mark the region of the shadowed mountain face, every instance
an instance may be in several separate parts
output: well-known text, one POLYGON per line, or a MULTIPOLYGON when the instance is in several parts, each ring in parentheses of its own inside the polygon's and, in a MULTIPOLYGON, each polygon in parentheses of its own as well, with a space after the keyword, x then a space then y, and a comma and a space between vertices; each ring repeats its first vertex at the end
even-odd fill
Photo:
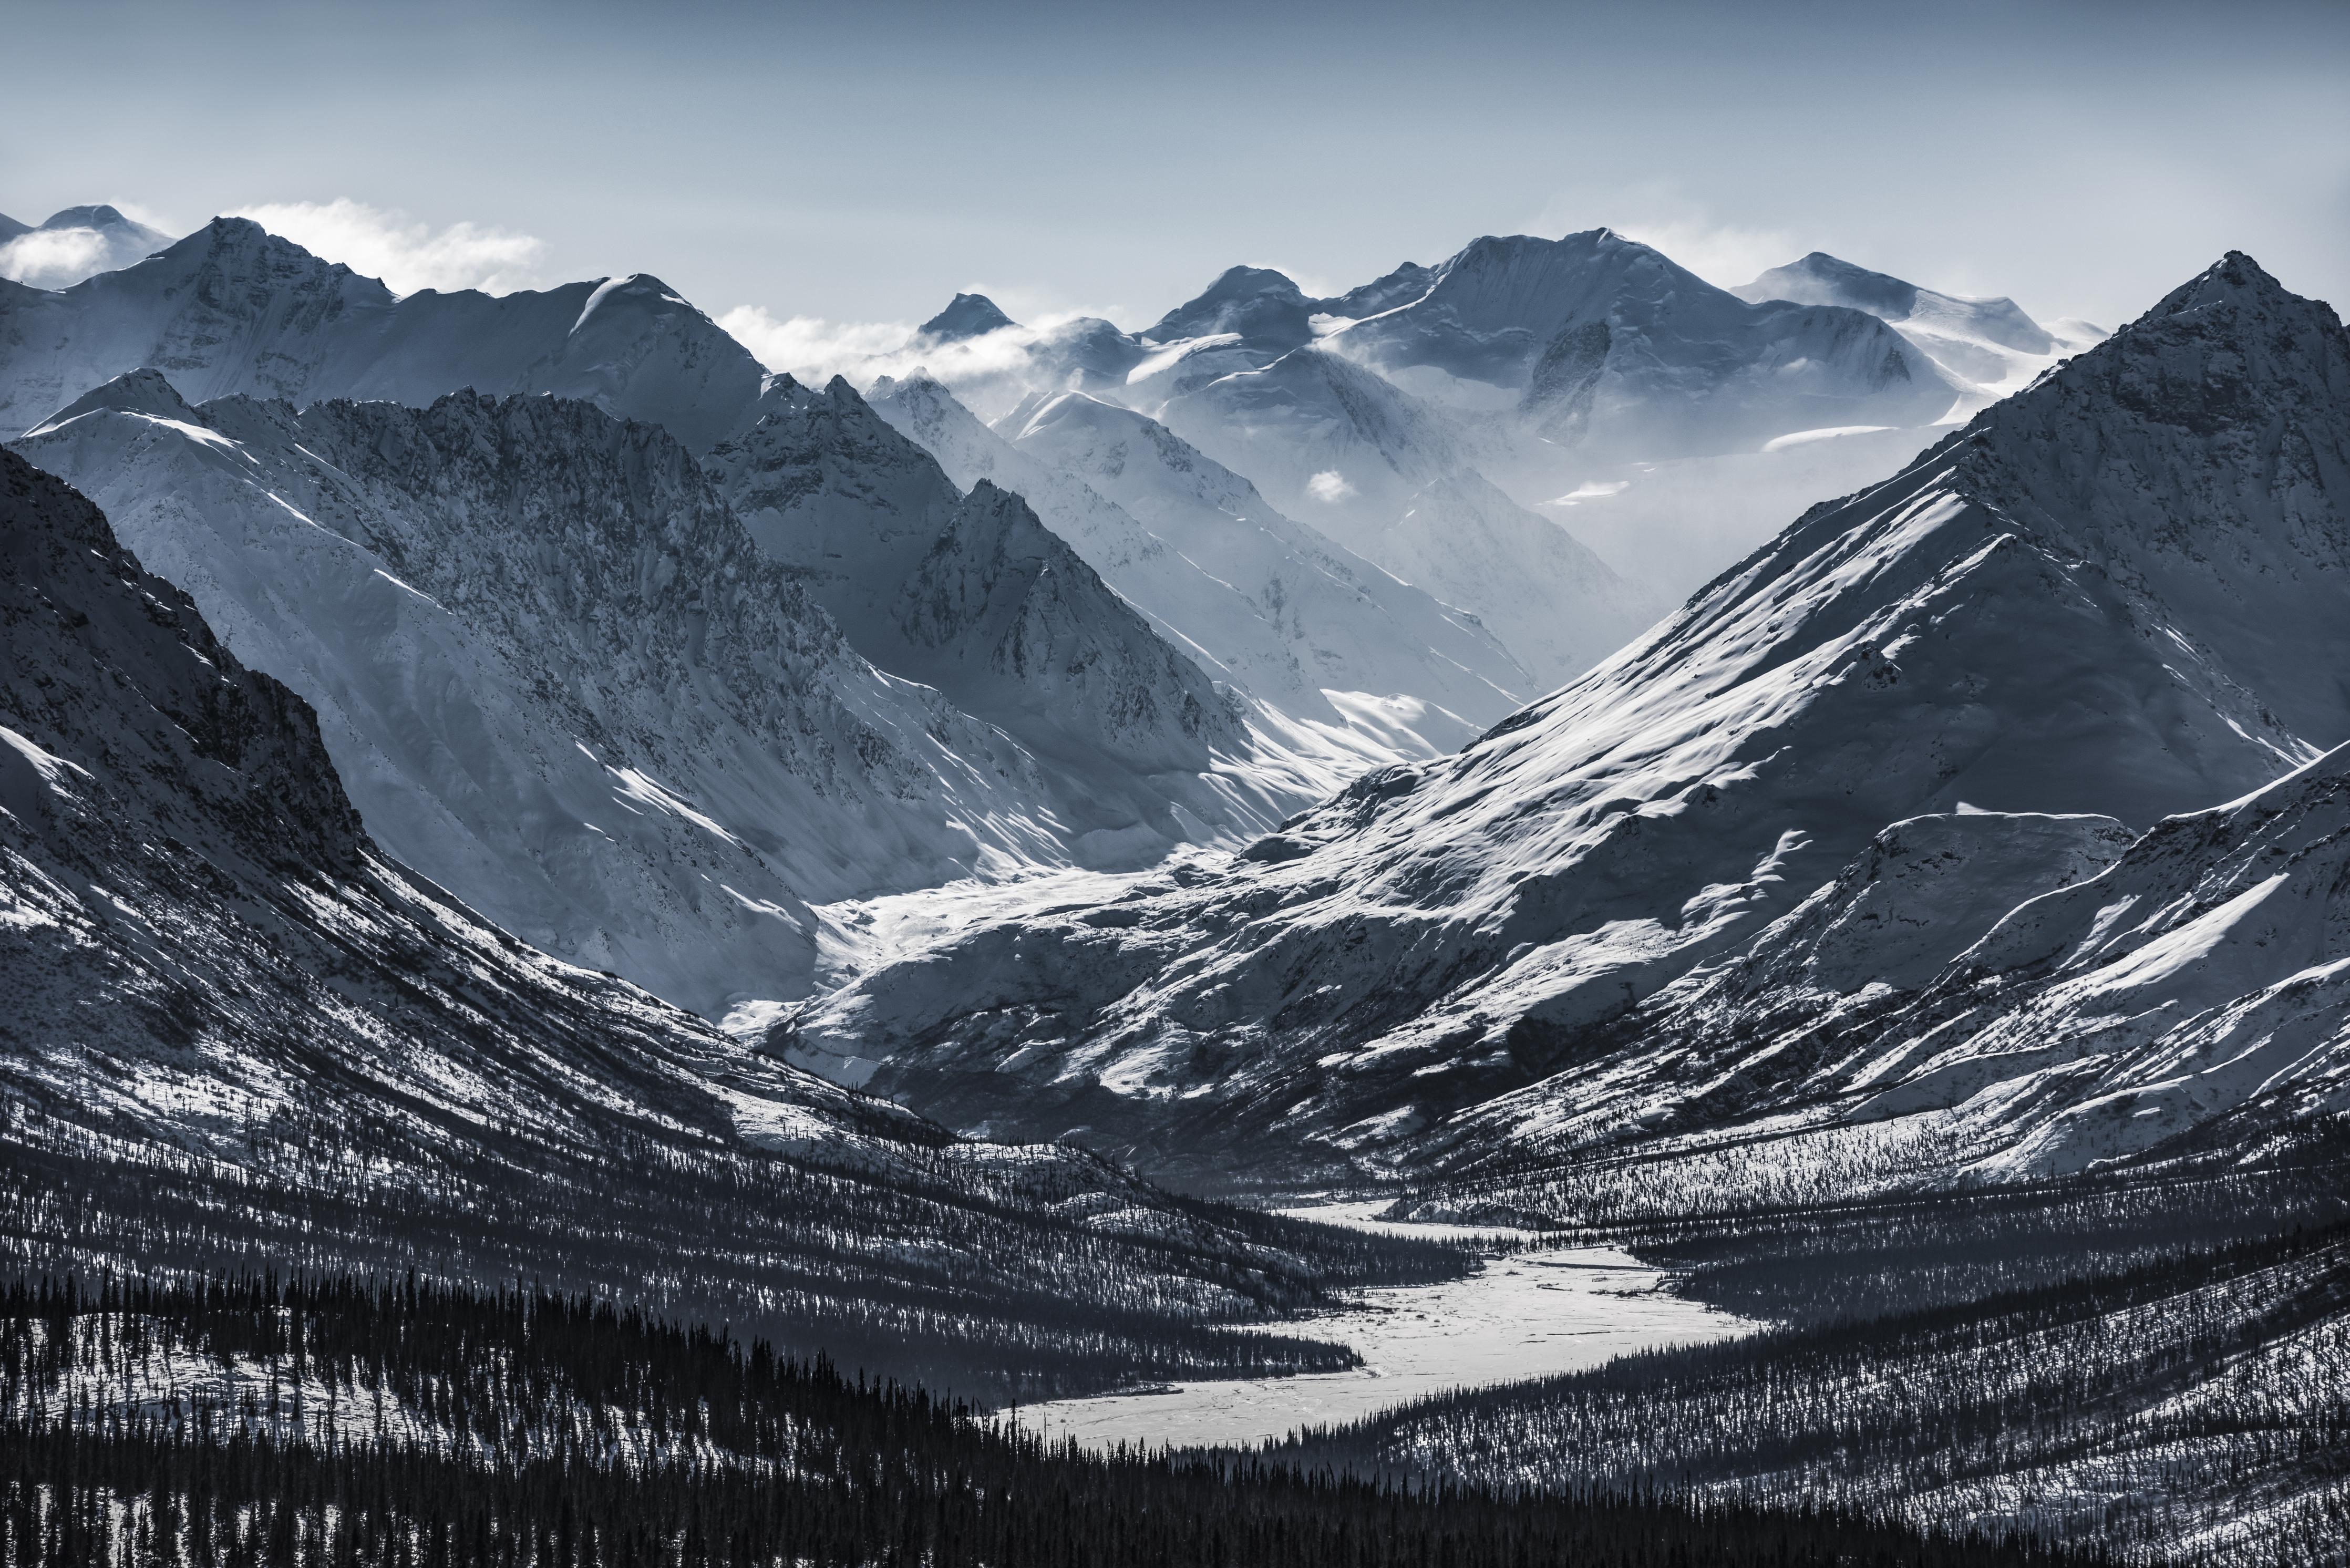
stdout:
MULTIPOLYGON (((2338 588, 2350 568, 2350 344, 2334 317, 2233 254, 2107 342, 1982 416, 1885 484, 1810 513, 1638 644, 1451 758, 1375 774, 1287 826, 1222 876, 1139 888, 1117 905, 979 933, 852 987, 802 1021, 789 1046, 805 1063, 885 1047, 877 1083, 961 1124, 1090 1135, 1197 1180, 1218 1169, 1374 1170, 1439 1154, 1461 1112, 1544 1078, 1561 1106, 1589 1096, 1580 1064, 1609 1057, 1611 1029, 1697 964, 1738 951, 1859 856, 1886 825, 1929 813, 2094 813, 2141 831, 2164 815, 2247 793, 2350 734, 2350 626, 2338 588)), ((1520 1109, 1508 1137, 1531 1136, 1538 1111, 1520 1109)), ((1694 1069, 1650 1058, 1659 1083, 1694 1069)), ((2012 856, 1984 861, 2013 888, 2012 856)))
POLYGON ((767 555, 790 569, 838 623, 851 646, 883 670, 937 688, 962 709, 1002 729, 1046 763, 1052 807, 1089 864, 1135 865, 1175 844, 1269 825, 1288 804, 1235 772, 1256 750, 1238 702, 1160 635, 1020 497, 981 477, 966 496, 930 455, 885 421, 841 378, 817 391, 779 376, 768 385, 756 423, 711 454, 704 465, 767 555))
POLYGON ((1017 325, 986 296, 958 293, 946 307, 918 328, 918 335, 926 339, 941 342, 960 341, 1017 325))

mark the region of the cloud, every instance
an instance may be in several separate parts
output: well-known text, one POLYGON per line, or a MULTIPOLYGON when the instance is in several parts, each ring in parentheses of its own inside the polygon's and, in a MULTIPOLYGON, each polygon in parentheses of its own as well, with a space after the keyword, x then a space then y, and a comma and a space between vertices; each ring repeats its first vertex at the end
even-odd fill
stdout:
POLYGON ((120 264, 110 260, 108 240, 95 229, 80 228, 58 230, 35 230, 0 245, 0 275, 35 287, 58 290, 120 264))
POLYGON ((1544 203, 1532 232, 1553 234, 1586 230, 1604 223, 1624 236, 1649 245, 1717 286, 1731 287, 1748 283, 1762 272, 1788 262, 1817 246, 1800 243, 1783 230, 1747 226, 1721 220, 1711 206, 1692 199, 1671 182, 1648 182, 1609 188, 1560 192, 1544 203))
POLYGON ((965 339, 943 342, 919 337, 917 327, 902 322, 841 322, 811 317, 777 317, 764 306, 744 305, 725 312, 717 322, 771 371, 785 372, 808 384, 820 384, 837 373, 863 390, 883 377, 903 378, 921 371, 937 378, 982 420, 993 420, 1014 408, 1031 391, 1059 389, 1058 357, 1049 350, 1058 329, 1079 318, 1075 313, 1058 313, 965 339))
POLYGON ((1660 217, 1616 224, 1619 234, 1651 246, 1717 286, 1730 287, 1748 283, 1762 272, 1795 259, 1806 250, 1783 231, 1715 223, 1700 218, 1660 217))
POLYGON ((546 246, 535 236, 461 221, 436 231, 400 212, 380 209, 344 197, 330 202, 266 203, 244 208, 231 215, 244 217, 330 261, 343 263, 362 275, 378 277, 397 293, 471 288, 497 296, 537 285, 546 246))
POLYGON ((1315 500, 1327 504, 1336 504, 1357 494, 1357 489, 1337 470, 1326 470, 1315 472, 1306 483, 1306 493, 1315 500))
POLYGON ((884 322, 836 322, 815 317, 798 316, 779 319, 763 306, 738 306, 718 317, 718 325, 749 350, 769 370, 789 373, 803 380, 821 382, 837 374, 850 374, 852 378, 869 377, 868 361, 904 348, 916 329, 910 324, 884 322))

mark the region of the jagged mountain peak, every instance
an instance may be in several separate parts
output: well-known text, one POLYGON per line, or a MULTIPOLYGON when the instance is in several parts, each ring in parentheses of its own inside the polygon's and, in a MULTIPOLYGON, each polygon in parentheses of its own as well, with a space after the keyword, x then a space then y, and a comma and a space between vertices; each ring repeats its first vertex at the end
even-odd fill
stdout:
POLYGON ((1276 270, 1238 265, 1226 270, 1198 296, 1172 310, 1142 335, 1149 340, 1163 344, 1219 334, 1238 333, 1243 340, 1279 349, 1311 340, 1308 318, 1324 302, 1309 299, 1292 278, 1276 270))
POLYGON ((1737 450, 1799 430, 1920 423, 1947 410, 1960 387, 1883 320, 1845 306, 1751 303, 1697 276, 1650 246, 1602 227, 1550 239, 1529 235, 1482 236, 1431 271, 1425 288, 1392 307, 1352 320, 1320 341, 1422 396, 1486 422, 1514 401, 1517 425, 1544 442, 1648 458, 1737 450))
POLYGON ((150 367, 127 372, 94 389, 47 418, 26 436, 43 435, 85 414, 107 410, 143 414, 156 418, 192 422, 198 419, 193 410, 161 372, 150 367))
POLYGON ((945 307, 917 328, 917 337, 942 342, 957 342, 1018 325, 986 296, 958 292, 945 307))
POLYGON ((2333 313, 2322 304, 2292 294, 2250 255, 2231 249, 2201 274, 2170 292, 2140 319, 2140 324, 2154 317, 2184 316, 2216 306, 2230 306, 2264 313, 2312 317, 2319 314, 2331 320, 2333 313))

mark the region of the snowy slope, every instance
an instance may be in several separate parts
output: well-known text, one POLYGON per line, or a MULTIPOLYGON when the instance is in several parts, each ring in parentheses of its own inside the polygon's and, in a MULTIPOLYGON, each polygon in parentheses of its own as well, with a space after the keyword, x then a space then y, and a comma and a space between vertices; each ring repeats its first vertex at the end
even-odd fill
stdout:
POLYGON ((111 507, 123 540, 151 567, 187 589, 239 656, 282 677, 317 708, 327 743, 372 833, 390 851, 516 934, 569 961, 621 972, 677 1002, 713 1014, 733 997, 789 994, 806 982, 816 951, 807 900, 827 900, 1063 858, 1066 832, 1043 807, 1033 763, 1008 739, 859 659, 805 589, 761 554, 683 450, 662 434, 567 401, 451 396, 426 410, 330 401, 307 410, 232 398, 192 409, 149 371, 112 383, 66 410, 17 449, 111 507))
POLYGON ((842 378, 815 390, 782 376, 769 382, 754 425, 712 453, 705 465, 767 555, 790 569, 837 620, 852 646, 884 670, 936 687, 965 711, 1003 728, 1050 763, 1058 811, 1091 864, 1146 864, 1173 844, 1260 830, 1288 808, 1246 775, 1253 743, 1237 701, 1164 638, 1018 497, 981 478, 966 497, 931 456, 876 413, 842 378))
POLYGON ((1766 271, 1751 283, 1728 291, 1752 304, 1778 301, 1854 308, 1881 318, 1929 356, 1952 379, 1996 395, 2018 389, 2051 364, 2106 336, 2071 322, 2071 332, 2051 331, 2005 297, 1978 298, 1943 295, 1814 251, 1793 264, 1766 271))
POLYGON ((2066 1173, 2102 1160, 2219 1142, 2247 1149, 2285 1124, 2350 1110, 2350 743, 2237 803, 2163 821, 2100 877, 2020 905, 1881 1035, 1878 1049, 1839 1086, 1861 1098, 1848 1114, 1858 1119, 1941 1110, 1981 1144, 1979 1169, 2003 1176, 2066 1173))
POLYGON ((307 707, 276 681, 247 670, 213 637, 190 601, 118 547, 99 513, 59 482, 0 452, 0 610, 8 658, 0 670, 0 881, 9 1002, 0 1044, 13 1093, 58 1096, 78 1121, 233 1160, 251 1158, 255 1130, 304 1116, 462 1147, 493 1116, 520 1137, 561 1138, 618 1118, 733 1137, 722 1078, 770 1119, 849 1145, 870 1132, 936 1140, 916 1119, 740 1056, 723 1035, 623 983, 560 964, 521 945, 381 855, 342 793, 307 707))
POLYGON ((1950 407, 1958 389, 1900 336, 1874 317, 1837 306, 1753 305, 1707 284, 1649 247, 1600 229, 1550 241, 1529 236, 1483 237, 1440 265, 1419 297, 1331 332, 1326 346, 1384 370, 1411 389, 1462 410, 1513 410, 1552 441, 1590 442, 1640 456, 1735 450, 1794 431, 1837 425, 1926 423, 1950 407))
POLYGON ((1230 1368, 1229 1352, 1196 1325, 1295 1312, 1384 1261, 1326 1230, 1183 1204, 1081 1151, 961 1146, 916 1116, 760 1059, 710 1025, 624 982, 535 952, 381 852, 344 795, 308 707, 215 640, 192 602, 119 547, 100 513, 61 482, 0 451, 0 1071, 9 1163, 29 1192, 71 1199, 19 1203, 13 1243, 26 1256, 83 1272, 352 1267, 488 1281, 525 1277, 741 1327, 898 1375, 954 1373, 958 1387, 1019 1376, 1071 1393, 1131 1375, 1230 1368))
POLYGON ((1477 465, 1497 454, 1488 440, 1361 366, 1318 348, 1304 347, 1260 369, 1222 375, 1167 402, 1161 417, 1184 440, 1251 480, 1281 509, 1329 534, 1347 547, 1443 601, 1471 611, 1545 686, 1556 685, 1588 668, 1650 624, 1662 607, 1646 589, 1624 580, 1565 530, 1516 504, 1483 476, 1477 465))
POLYGON ((1813 511, 1638 645, 1452 757, 1369 776, 1212 877, 1146 882, 1115 905, 976 933, 833 996, 781 1044, 820 1064, 851 1040, 887 1063, 873 1080, 955 1120, 1056 1133, 1081 1125, 1165 1168, 1201 1174, 1237 1153, 1294 1170, 1373 1165, 1455 1112, 1559 1071, 1627 1010, 1708 958, 1729 954, 1844 870, 1889 822, 1961 810, 2105 815, 2135 827, 2256 788, 2350 734, 2350 628, 2339 589, 2350 566, 2350 343, 2328 308, 2290 295, 2233 254, 2129 327, 1982 416, 1883 485, 1813 511))
POLYGON ((96 274, 128 266, 172 244, 171 236, 129 218, 109 204, 68 207, 36 225, 26 225, 0 214, 0 276, 42 289, 62 289, 96 274))
POLYGON ((1046 523, 1198 662, 1295 721, 1350 731, 1360 742, 1357 768, 1455 749, 1514 704, 1530 682, 1503 649, 1476 624, 1274 510, 1249 484, 1143 416, 1083 393, 1065 393, 1043 404, 1008 440, 980 422, 938 381, 920 377, 876 384, 873 408, 937 458, 958 485, 987 479, 1028 499, 1046 523))
POLYGON ((53 293, 0 282, 0 435, 23 431, 89 389, 137 369, 158 368, 192 402, 235 393, 286 399, 300 407, 323 398, 382 399, 422 407, 448 391, 547 392, 593 402, 609 413, 660 424, 697 452, 739 427, 757 395, 762 371, 747 351, 658 280, 642 275, 503 296, 424 291, 403 297, 241 219, 218 219, 150 259, 53 293))

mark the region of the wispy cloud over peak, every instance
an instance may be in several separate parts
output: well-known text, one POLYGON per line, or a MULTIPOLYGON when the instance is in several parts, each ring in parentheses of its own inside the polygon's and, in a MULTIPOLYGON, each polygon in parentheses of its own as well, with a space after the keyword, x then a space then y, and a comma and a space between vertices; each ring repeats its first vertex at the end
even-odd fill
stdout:
POLYGON ((235 213, 328 260, 345 264, 359 274, 380 278, 397 293, 473 288, 498 296, 539 285, 546 246, 538 237, 463 221, 436 229, 399 211, 379 208, 344 197, 331 201, 261 203, 235 213))

